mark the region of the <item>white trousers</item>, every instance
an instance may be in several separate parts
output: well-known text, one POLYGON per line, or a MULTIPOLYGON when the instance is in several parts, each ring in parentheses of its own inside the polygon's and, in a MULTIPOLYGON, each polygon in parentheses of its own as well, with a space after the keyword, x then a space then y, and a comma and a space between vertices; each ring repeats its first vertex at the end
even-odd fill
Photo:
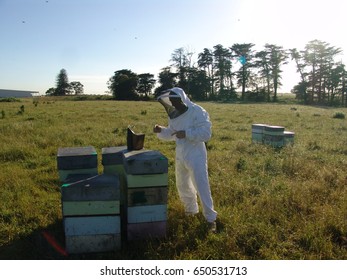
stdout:
POLYGON ((186 160, 180 159, 176 157, 176 183, 179 195, 180 198, 185 208, 186 213, 190 213, 195 214, 199 212, 197 198, 198 193, 202 206, 203 214, 207 222, 211 222, 216 221, 217 213, 214 209, 213 204, 213 200, 211 194, 208 176, 207 165, 207 160, 204 156, 193 159, 195 160, 186 160))

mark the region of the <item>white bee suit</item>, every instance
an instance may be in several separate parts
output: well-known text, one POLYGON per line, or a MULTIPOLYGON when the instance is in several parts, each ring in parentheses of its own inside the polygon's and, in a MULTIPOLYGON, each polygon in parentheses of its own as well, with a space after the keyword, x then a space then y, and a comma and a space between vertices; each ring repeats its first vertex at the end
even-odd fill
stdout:
MULTIPOLYGON (((158 138, 164 140, 176 140, 176 183, 180 198, 184 205, 186 213, 195 214, 199 212, 197 200, 197 192, 203 208, 203 214, 208 222, 216 221, 217 213, 214 209, 211 194, 208 176, 207 159, 207 154, 206 147, 204 142, 208 141, 211 137, 211 124, 208 113, 200 106, 191 102, 185 93, 181 88, 174 88, 169 91, 178 95, 188 108, 185 112, 173 118, 169 118, 169 123, 168 127, 161 127, 161 132, 157 134, 158 138), (173 135, 173 132, 185 130, 185 138, 180 139, 173 135)), ((164 96, 159 96, 158 100, 162 103, 164 96)))

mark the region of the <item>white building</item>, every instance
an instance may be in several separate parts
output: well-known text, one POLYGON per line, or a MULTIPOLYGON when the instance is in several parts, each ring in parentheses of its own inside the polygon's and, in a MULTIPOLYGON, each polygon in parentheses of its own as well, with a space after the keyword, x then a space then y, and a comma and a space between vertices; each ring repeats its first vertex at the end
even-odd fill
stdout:
POLYGON ((40 92, 34 91, 30 91, 16 90, 0 89, 0 98, 8 98, 12 97, 16 98, 33 97, 33 95, 36 95, 40 92))

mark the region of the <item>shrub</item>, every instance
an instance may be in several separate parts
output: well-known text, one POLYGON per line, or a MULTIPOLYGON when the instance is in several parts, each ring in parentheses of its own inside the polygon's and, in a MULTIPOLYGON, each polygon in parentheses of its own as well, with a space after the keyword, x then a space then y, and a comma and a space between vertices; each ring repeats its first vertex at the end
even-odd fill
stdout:
POLYGON ((0 98, 0 102, 20 102, 20 100, 12 97, 8 97, 10 98, 0 98))
POLYGON ((23 105, 21 105, 19 111, 17 113, 18 115, 22 115, 23 114, 25 110, 25 106, 23 105))
POLYGON ((334 118, 341 119, 345 119, 345 114, 341 112, 336 112, 333 117, 334 118))

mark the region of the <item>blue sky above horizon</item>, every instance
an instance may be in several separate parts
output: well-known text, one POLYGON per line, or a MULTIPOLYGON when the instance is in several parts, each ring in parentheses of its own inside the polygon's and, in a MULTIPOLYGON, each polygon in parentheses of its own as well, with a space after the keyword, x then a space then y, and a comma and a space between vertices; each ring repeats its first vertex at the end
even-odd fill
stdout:
MULTIPOLYGON (((138 74, 149 72, 156 75, 164 67, 170 65, 171 55, 175 49, 183 47, 195 52, 195 61, 199 52, 219 44, 229 47, 236 43, 254 43, 259 50, 267 43, 275 44, 287 48, 303 49, 310 40, 318 39, 326 42, 347 52, 347 40, 344 35, 346 25, 344 21, 346 4, 339 0, 321 1, 305 0, 166 0, 0 0, 0 89, 34 90, 44 94, 47 89, 55 86, 56 76, 62 68, 66 69, 70 81, 80 81, 84 86, 86 94, 103 94, 107 89, 107 82, 114 72, 121 69, 129 69, 138 74)), ((294 66, 290 64, 284 68, 282 92, 288 92, 297 82, 299 78, 294 66)), ((345 54, 340 58, 346 63, 345 54)))

